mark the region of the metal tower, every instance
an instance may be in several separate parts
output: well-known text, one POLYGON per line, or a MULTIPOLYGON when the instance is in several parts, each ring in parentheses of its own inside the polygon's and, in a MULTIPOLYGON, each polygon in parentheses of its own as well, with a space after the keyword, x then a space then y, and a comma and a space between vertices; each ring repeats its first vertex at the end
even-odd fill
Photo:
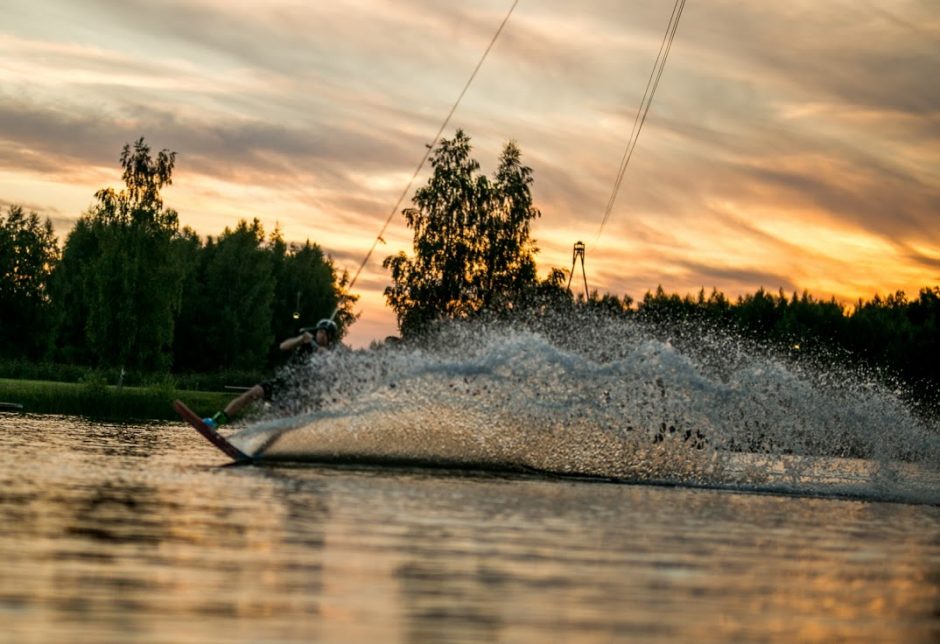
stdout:
POLYGON ((572 267, 569 276, 569 280, 567 288, 570 291, 571 283, 578 258, 581 260, 582 272, 584 283, 584 293, 585 301, 589 299, 588 286, 585 268, 585 243, 578 241, 574 244, 573 251, 573 256, 572 267))

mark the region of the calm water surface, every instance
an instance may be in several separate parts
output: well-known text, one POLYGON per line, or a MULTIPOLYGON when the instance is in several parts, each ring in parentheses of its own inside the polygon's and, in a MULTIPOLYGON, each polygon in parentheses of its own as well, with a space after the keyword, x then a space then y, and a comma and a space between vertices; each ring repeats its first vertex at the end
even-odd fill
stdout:
POLYGON ((611 641, 615 640, 932 641, 940 640, 940 507, 436 471, 304 466, 224 467, 225 459, 188 429, 177 425, 113 425, 53 417, 0 415, 0 639, 7 641, 611 641))

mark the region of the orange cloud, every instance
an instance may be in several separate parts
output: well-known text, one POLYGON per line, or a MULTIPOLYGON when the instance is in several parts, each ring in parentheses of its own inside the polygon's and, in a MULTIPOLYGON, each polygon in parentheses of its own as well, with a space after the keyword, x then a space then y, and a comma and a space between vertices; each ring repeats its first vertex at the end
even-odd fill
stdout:
MULTIPOLYGON (((573 241, 588 243, 587 272, 593 288, 637 296, 661 283, 668 290, 693 291, 714 286, 734 295, 761 287, 799 289, 846 299, 940 282, 940 125, 940 84, 926 82, 940 66, 940 21, 924 2, 857 3, 832 13, 807 0, 778 5, 714 1, 688 4, 660 85, 610 220, 602 235, 597 232, 640 97, 669 17, 661 2, 521 3, 451 122, 469 132, 485 172, 493 171, 501 145, 514 138, 535 173, 534 195, 543 215, 532 230, 541 247, 540 266, 570 268, 573 241)), ((143 135, 153 147, 178 151, 177 171, 166 201, 199 233, 215 235, 239 218, 259 217, 269 231, 279 221, 286 238, 319 242, 341 268, 355 270, 509 5, 501 0, 460 5, 440 0, 232 3, 218 1, 90 3, 9 1, 0 32, 0 201, 26 204, 56 216, 60 232, 91 203, 95 189, 120 182, 117 160, 122 145, 143 135)), ((352 330, 358 344, 395 332, 393 317, 382 302, 382 257, 410 247, 410 231, 397 218, 360 279, 362 320, 352 330)))

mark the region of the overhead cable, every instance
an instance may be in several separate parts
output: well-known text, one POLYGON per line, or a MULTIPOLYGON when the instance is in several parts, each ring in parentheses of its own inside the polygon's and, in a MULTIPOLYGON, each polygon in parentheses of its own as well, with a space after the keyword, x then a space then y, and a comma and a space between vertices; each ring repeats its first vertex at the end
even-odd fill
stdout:
POLYGON ((676 0, 672 13, 644 93, 639 105, 631 133, 624 151, 618 171, 596 238, 599 239, 608 221, 621 186, 623 179, 651 105, 665 67, 666 61, 674 39, 686 0, 676 0))
MULTIPOLYGON (((504 28, 517 5, 520 0, 514 0, 506 15, 496 31, 477 64, 430 144, 426 146, 426 151, 404 189, 392 208, 368 252, 362 261, 349 285, 348 290, 352 289, 363 269, 367 264, 379 242, 383 241, 383 235, 411 188, 414 182, 433 150, 460 103, 504 28)), ((338 308, 332 315, 335 317, 338 308)))

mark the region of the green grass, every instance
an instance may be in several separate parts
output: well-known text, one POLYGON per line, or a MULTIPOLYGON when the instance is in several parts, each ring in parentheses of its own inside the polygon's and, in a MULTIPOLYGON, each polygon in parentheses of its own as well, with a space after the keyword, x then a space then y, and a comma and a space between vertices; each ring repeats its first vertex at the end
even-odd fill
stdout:
POLYGON ((23 359, 7 359, 0 357, 0 379, 30 380, 81 383, 95 381, 116 385, 121 381, 126 386, 144 387, 153 386, 161 386, 167 383, 173 383, 179 389, 223 392, 226 385, 250 386, 265 379, 271 373, 261 370, 220 370, 209 373, 170 373, 144 372, 129 370, 125 372, 118 368, 99 368, 70 364, 46 362, 35 362, 23 359))
POLYGON ((177 397, 198 413, 209 414, 224 407, 233 397, 230 393, 179 390, 167 385, 140 387, 122 387, 110 386, 97 381, 82 383, 68 383, 47 381, 0 379, 0 401, 21 404, 24 412, 75 415, 97 418, 147 420, 177 419, 171 404, 177 397))

